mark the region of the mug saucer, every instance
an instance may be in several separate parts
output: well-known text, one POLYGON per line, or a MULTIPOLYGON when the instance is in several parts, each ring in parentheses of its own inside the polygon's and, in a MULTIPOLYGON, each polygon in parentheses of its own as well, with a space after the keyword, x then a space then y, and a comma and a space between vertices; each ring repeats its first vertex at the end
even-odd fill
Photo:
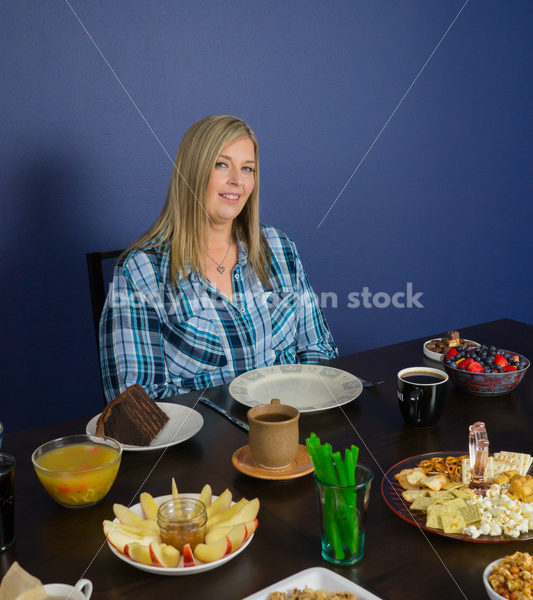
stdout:
POLYGON ((268 469, 257 466, 253 459, 249 445, 244 446, 235 451, 232 457, 233 466, 242 473, 259 479, 276 480, 286 480, 301 477, 312 472, 314 468, 310 459, 307 449, 304 445, 299 444, 297 450, 296 457, 287 467, 280 469, 268 469))

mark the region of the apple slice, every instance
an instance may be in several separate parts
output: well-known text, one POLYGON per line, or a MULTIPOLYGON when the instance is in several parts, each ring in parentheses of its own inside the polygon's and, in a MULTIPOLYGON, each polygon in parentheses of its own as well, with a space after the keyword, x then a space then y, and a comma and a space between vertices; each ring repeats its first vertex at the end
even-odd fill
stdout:
POLYGON ((231 526, 227 526, 215 527, 206 534, 205 539, 205 544, 211 544, 217 541, 221 538, 227 536, 229 537, 232 544, 232 551, 236 550, 245 541, 254 533, 257 525, 257 519, 231 526), (238 539, 242 536, 241 540, 238 539))
POLYGON ((228 533, 227 537, 231 544, 231 548, 230 552, 233 552, 239 548, 244 542, 246 538, 247 534, 247 529, 245 523, 240 523, 240 524, 233 526, 228 533))
POLYGON ((163 557, 165 566, 171 568, 176 568, 179 562, 180 556, 179 550, 172 546, 173 545, 163 544, 163 557))
POLYGON ((207 508, 207 512, 208 520, 215 515, 219 513, 225 512, 231 505, 232 495, 228 488, 213 502, 207 508))
POLYGON ((204 562, 212 562, 221 559, 227 554, 231 552, 231 542, 227 536, 211 544, 198 544, 195 549, 195 556, 200 560, 204 562))
POLYGON ((138 534, 130 531, 126 527, 119 523, 108 521, 103 521, 103 531, 109 543, 120 553, 125 554, 124 547, 132 542, 137 542, 145 544, 149 544, 151 542, 160 542, 159 536, 138 534))
POLYGON ((210 485, 206 484, 203 488, 200 494, 199 500, 203 502, 206 507, 207 507, 211 504, 212 498, 212 490, 210 485))
POLYGON ((175 568, 178 566, 180 555, 179 551, 174 547, 170 545, 154 542, 149 545, 151 558, 154 565, 167 568, 175 568))
POLYGON ((146 520, 157 521, 158 506, 151 494, 144 492, 140 493, 140 503, 144 513, 146 520))
POLYGON ((217 526, 207 532, 204 542, 207 544, 211 544, 226 536, 233 527, 234 526, 226 526, 228 527, 221 526, 219 527, 217 526))
POLYGON ((183 566, 185 567, 189 567, 196 566, 192 549, 189 543, 188 543, 184 545, 183 550, 183 566))
POLYGON ((149 545, 139 543, 134 541, 126 545, 124 549, 126 555, 133 560, 140 563, 148 565, 152 565, 152 560, 149 545))
POLYGON ((231 506, 225 511, 214 514, 207 522, 206 527, 209 530, 216 526, 217 527, 223 527, 228 520, 241 510, 248 501, 246 498, 243 498, 231 506))
POLYGON ((245 523, 246 529, 247 531, 245 541, 257 530, 258 524, 258 519, 256 518, 253 520, 249 521, 245 523))
POLYGON ((159 541, 159 534, 155 532, 152 528, 147 528, 130 525, 125 525, 121 523, 104 520, 104 531, 105 533, 107 528, 117 529, 130 536, 133 538, 152 538, 155 540, 159 541))
POLYGON ((139 540, 128 536, 118 529, 112 529, 106 530, 104 527, 104 531, 107 541, 120 553, 125 555, 125 546, 139 540))
POLYGON ((178 499, 179 495, 178 490, 174 477, 172 479, 172 498, 174 499, 178 499))
POLYGON ((228 520, 223 521, 223 526, 236 525, 240 523, 245 523, 249 521, 253 521, 257 516, 260 507, 260 503, 258 498, 254 498, 248 502, 235 514, 228 520))
POLYGON ((113 506, 113 510, 115 515, 122 524, 147 530, 150 530, 155 533, 159 534, 159 528, 156 522, 146 519, 144 519, 132 512, 130 509, 123 505, 115 503, 113 506))

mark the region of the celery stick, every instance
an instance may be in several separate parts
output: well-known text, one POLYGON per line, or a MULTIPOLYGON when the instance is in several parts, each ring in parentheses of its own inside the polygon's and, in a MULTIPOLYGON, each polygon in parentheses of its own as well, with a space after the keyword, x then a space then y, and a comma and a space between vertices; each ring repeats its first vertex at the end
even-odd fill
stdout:
POLYGON ((326 477, 323 481, 331 485, 339 485, 339 479, 333 465, 332 448, 330 444, 325 444, 320 447, 322 463, 325 470, 326 477))
POLYGON ((333 547, 336 559, 341 560, 345 558, 345 556, 341 539, 341 534, 337 520, 336 504, 335 495, 335 490, 327 487, 324 491, 324 517, 326 534, 329 544, 333 547))
POLYGON ((358 461, 359 449, 357 446, 353 445, 351 447, 351 452, 353 459, 354 465, 354 469, 356 468, 358 461))
POLYGON ((345 466, 349 485, 355 485, 355 466, 352 453, 349 449, 346 449, 345 454, 345 466))
POLYGON ((348 485, 348 480, 344 463, 343 463, 340 452, 335 452, 332 456, 333 459, 337 468, 338 476, 341 485, 348 485))

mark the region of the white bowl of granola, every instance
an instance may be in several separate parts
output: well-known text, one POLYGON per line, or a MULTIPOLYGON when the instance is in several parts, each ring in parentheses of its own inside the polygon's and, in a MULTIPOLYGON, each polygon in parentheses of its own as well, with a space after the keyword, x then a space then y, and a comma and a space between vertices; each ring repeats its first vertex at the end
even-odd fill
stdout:
POLYGON ((526 552, 525 553, 517 551, 515 553, 496 560, 488 564, 483 573, 483 581, 488 595, 491 600, 526 600, 532 597, 533 593, 533 556, 526 552))

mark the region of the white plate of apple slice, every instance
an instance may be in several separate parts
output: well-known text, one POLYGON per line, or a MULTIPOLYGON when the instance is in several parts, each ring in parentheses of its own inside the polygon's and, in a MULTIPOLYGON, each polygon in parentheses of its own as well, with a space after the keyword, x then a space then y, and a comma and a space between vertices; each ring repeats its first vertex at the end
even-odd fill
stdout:
POLYGON ((259 506, 259 499, 248 500, 244 498, 237 502, 233 502, 231 492, 227 489, 219 496, 212 495, 210 486, 206 485, 201 494, 193 493, 180 493, 179 497, 188 497, 203 500, 207 507, 208 518, 204 543, 197 545, 193 553, 190 547, 185 546, 182 554, 172 546, 162 543, 156 519, 158 507, 164 502, 177 496, 177 491, 173 494, 153 498, 150 494, 141 493, 141 502, 129 508, 116 503, 113 508, 116 518, 112 521, 103 521, 103 528, 107 542, 112 552, 123 561, 138 569, 158 574, 175 576, 195 574, 216 568, 231 560, 245 549, 251 541, 258 524, 257 517, 259 506))

